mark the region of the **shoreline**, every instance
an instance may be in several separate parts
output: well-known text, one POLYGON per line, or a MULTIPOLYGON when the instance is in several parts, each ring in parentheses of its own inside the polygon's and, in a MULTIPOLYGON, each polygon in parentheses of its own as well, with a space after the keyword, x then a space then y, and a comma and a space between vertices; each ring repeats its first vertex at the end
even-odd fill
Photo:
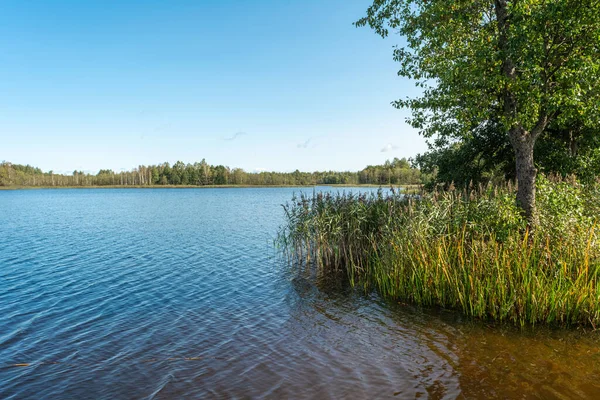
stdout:
POLYGON ((189 189, 242 188, 294 188, 329 187, 351 188, 355 187, 374 188, 387 188, 391 187, 409 190, 418 188, 422 185, 387 185, 365 184, 318 184, 316 185, 121 185, 106 185, 84 186, 0 186, 0 191, 5 190, 25 190, 58 189, 189 189))

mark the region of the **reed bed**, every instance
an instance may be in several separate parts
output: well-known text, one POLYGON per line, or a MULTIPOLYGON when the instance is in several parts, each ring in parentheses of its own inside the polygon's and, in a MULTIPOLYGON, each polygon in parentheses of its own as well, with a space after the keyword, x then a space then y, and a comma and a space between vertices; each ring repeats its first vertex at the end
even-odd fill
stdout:
POLYGON ((301 195, 284 206, 287 221, 280 231, 278 240, 291 262, 303 270, 324 274, 337 273, 352 284, 368 291, 376 290, 385 297, 428 307, 437 306, 459 310, 468 316, 516 323, 600 326, 600 243, 598 239, 600 208, 600 184, 581 185, 574 179, 540 178, 538 184, 538 205, 540 212, 540 224, 533 235, 529 232, 514 202, 515 188, 511 185, 472 187, 461 191, 454 189, 409 195, 392 191, 373 194, 331 193, 316 193, 311 196, 301 195))

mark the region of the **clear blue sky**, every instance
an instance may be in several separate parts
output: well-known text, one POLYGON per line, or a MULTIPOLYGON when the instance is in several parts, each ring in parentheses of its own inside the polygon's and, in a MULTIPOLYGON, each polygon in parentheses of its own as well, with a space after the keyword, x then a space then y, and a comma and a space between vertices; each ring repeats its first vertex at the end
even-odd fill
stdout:
POLYGON ((410 157, 427 149, 424 140, 404 122, 407 112, 395 110, 389 102, 417 92, 412 83, 396 76, 397 66, 392 59, 393 46, 401 40, 396 36, 383 40, 367 28, 355 28, 351 23, 363 15, 370 0, 201 0, 190 1, 7 0, 0 2, 0 159, 62 172, 76 169, 94 172, 101 168, 124 169, 167 161, 195 162, 205 158, 210 163, 253 170, 358 170, 394 157, 410 157))

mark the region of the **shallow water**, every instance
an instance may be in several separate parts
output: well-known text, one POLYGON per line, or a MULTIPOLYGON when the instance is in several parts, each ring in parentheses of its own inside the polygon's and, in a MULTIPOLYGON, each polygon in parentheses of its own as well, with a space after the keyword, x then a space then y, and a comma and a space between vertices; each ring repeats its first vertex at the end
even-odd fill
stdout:
POLYGON ((282 204, 301 189, 271 188, 263 189, 129 189, 0 191, 0 399, 239 398, 513 398, 600 398, 600 335, 579 330, 518 329, 465 321, 457 314, 441 311, 423 311, 292 274, 277 255, 272 241, 283 218, 282 204))

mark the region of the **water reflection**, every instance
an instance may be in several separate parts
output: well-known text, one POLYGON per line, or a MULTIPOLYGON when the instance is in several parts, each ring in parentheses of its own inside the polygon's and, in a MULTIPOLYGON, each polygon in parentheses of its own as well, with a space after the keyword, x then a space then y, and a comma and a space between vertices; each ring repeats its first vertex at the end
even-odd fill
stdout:
POLYGON ((363 296, 348 290, 319 290, 302 279, 296 278, 292 284, 297 297, 295 311, 297 329, 306 331, 306 341, 313 342, 315 337, 327 344, 322 347, 347 350, 337 352, 334 358, 353 365, 354 370, 345 372, 354 378, 344 384, 351 386, 353 381, 370 382, 366 387, 353 387, 348 393, 370 394, 375 386, 378 396, 400 395, 409 398, 425 396, 432 398, 558 398, 600 398, 600 338, 597 332, 530 327, 521 329, 505 325, 493 325, 478 321, 465 321, 461 316, 449 311, 424 311, 405 305, 383 301, 376 296, 363 296), (309 321, 318 321, 317 326, 309 327, 309 321))
POLYGON ((297 189, 230 189, 177 191, 165 190, 99 190, 0 192, 0 217, 0 399, 243 398, 600 398, 600 339, 597 333, 543 329, 523 330, 465 321, 457 314, 441 311, 424 311, 361 293, 336 280, 300 275, 288 269, 272 248, 272 238, 283 218, 280 207, 297 189))
POLYGON ((444 338, 421 321, 419 313, 393 312, 388 305, 374 296, 365 296, 346 287, 329 287, 326 282, 319 282, 319 289, 304 278, 295 278, 292 282, 293 292, 290 296, 292 315, 287 328, 302 338, 301 342, 312 350, 307 357, 317 364, 327 366, 332 380, 317 395, 333 398, 337 396, 380 397, 400 396, 406 398, 432 397, 437 398, 455 398, 460 392, 458 378, 449 360, 452 356, 444 338))

